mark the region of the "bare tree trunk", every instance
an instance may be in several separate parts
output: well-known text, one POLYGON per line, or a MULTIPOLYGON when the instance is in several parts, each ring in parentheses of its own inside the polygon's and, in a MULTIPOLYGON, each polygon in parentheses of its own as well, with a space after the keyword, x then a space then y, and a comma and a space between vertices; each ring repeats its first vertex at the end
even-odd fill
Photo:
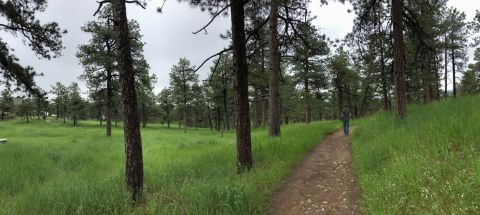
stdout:
POLYGON ((266 98, 262 96, 263 97, 262 100, 262 118, 261 127, 263 128, 267 126, 267 122, 268 108, 268 101, 266 98))
POLYGON ((244 1, 231 1, 231 11, 233 54, 233 65, 235 76, 235 104, 236 118, 235 122, 236 126, 237 154, 237 173, 250 170, 253 164, 251 149, 251 139, 249 113, 248 88, 248 69, 246 55, 244 8, 244 1))
POLYGON ((308 125, 311 121, 311 112, 310 95, 309 82, 308 78, 309 66, 309 62, 308 58, 306 58, 304 64, 305 64, 304 79, 304 90, 305 96, 304 94, 305 104, 304 110, 305 114, 305 121, 308 125))
POLYGON ((40 120, 40 115, 41 109, 40 111, 41 107, 40 101, 38 104, 37 102, 37 120, 40 120))
POLYGON ((128 191, 132 193, 133 202, 139 202, 142 198, 143 186, 144 180, 142 147, 137 101, 137 96, 135 86, 135 81, 131 51, 131 46, 130 42, 126 9, 125 0, 112 0, 113 12, 115 23, 115 28, 117 48, 117 60, 121 76, 122 97, 124 109, 124 131, 125 145, 126 163, 125 167, 126 181, 126 187, 128 191))
POLYGON ((142 102, 142 127, 145 128, 147 127, 148 119, 148 117, 146 111, 146 106, 144 102, 142 102))
POLYGON ((444 83, 444 98, 448 98, 448 65, 448 57, 447 40, 447 34, 445 34, 445 44, 444 49, 445 59, 444 70, 445 68, 444 83))
POLYGON ((403 31, 404 27, 403 20, 403 0, 392 0, 392 18, 393 26, 394 48, 394 57, 395 79, 395 88, 397 100, 397 115, 402 119, 406 117, 406 96, 405 92, 406 88, 405 77, 405 59, 404 40, 403 31))
POLYGON ((269 43, 270 47, 270 51, 269 68, 270 72, 269 89, 269 133, 270 136, 280 136, 281 131, 280 128, 280 91, 279 87, 280 71, 280 60, 279 45, 277 27, 278 29, 278 0, 271 0, 270 3, 269 30, 269 34, 270 39, 269 43))
MULTIPOLYGON (((457 91, 456 86, 456 69, 455 54, 455 50, 452 46, 451 52, 452 68, 452 76, 453 92, 453 97, 456 98, 457 91)), ((453 44, 453 37, 451 43, 453 44)))
POLYGON ((183 113, 184 129, 184 133, 188 132, 187 131, 187 102, 185 97, 184 100, 184 106, 183 113))
POLYGON ((229 119, 227 108, 227 90, 224 82, 223 96, 223 100, 224 110, 225 120, 227 121, 223 122, 226 124, 228 132, 230 130, 229 119))
POLYGON ((380 50, 380 56, 382 75, 382 92, 383 96, 384 110, 389 110, 388 99, 388 94, 387 77, 387 73, 385 64, 384 51, 383 43, 381 43, 380 50))
POLYGON ((111 84, 112 86, 112 74, 110 69, 107 69, 107 81, 106 79, 107 85, 107 90, 106 95, 107 93, 106 100, 105 118, 106 120, 106 136, 109 137, 111 136, 112 126, 112 116, 113 96, 113 90, 111 84))
POLYGON ((220 131, 221 129, 221 114, 220 107, 217 106, 216 111, 217 112, 216 127, 217 131, 220 131))
POLYGON ((213 131, 213 127, 211 114, 211 110, 208 104, 207 108, 208 110, 207 114, 208 113, 209 124, 211 131, 213 131))

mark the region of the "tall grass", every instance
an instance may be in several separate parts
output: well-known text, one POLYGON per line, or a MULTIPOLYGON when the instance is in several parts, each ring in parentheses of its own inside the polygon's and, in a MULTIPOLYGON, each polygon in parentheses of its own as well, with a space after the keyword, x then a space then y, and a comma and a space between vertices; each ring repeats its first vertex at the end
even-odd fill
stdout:
POLYGON ((353 150, 354 168, 357 174, 362 193, 362 202, 365 214, 480 214, 480 97, 466 97, 443 102, 439 102, 429 105, 409 106, 408 117, 405 121, 398 120, 390 113, 380 113, 363 121, 353 136, 353 150))
POLYGON ((219 133, 206 130, 189 130, 185 135, 180 129, 167 129, 154 125, 142 130, 142 139, 144 147, 145 182, 145 201, 140 207, 133 207, 123 188, 123 179, 124 152, 122 128, 113 129, 113 136, 109 138, 104 137, 104 129, 89 121, 78 127, 60 124, 54 121, 33 121, 28 124, 18 121, 0 122, 0 138, 8 138, 8 143, 0 146, 0 214, 265 214, 268 210, 269 200, 273 191, 278 187, 288 172, 305 154, 327 134, 337 129, 339 124, 330 122, 314 123, 309 126, 298 124, 282 127, 282 137, 273 139, 268 137, 263 129, 254 131, 252 137, 254 168, 251 172, 240 175, 236 174, 236 155, 235 136, 233 132, 228 132, 222 137, 219 133))

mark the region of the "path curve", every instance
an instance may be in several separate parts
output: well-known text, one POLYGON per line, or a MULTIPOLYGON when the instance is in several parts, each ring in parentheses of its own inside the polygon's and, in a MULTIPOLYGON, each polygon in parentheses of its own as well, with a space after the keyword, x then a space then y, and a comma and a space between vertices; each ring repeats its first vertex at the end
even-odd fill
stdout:
POLYGON ((270 213, 275 215, 280 214, 296 215, 305 214, 360 214, 360 209, 359 205, 360 193, 356 185, 356 178, 351 166, 352 162, 351 149, 348 138, 344 137, 343 132, 339 131, 326 137, 319 145, 315 147, 301 163, 295 168, 287 179, 285 183, 275 195, 272 200, 270 213))

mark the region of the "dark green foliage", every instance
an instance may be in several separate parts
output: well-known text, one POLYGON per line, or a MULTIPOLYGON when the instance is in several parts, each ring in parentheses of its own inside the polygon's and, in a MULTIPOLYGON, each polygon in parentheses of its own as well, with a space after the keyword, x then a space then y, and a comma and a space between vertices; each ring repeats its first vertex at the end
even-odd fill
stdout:
POLYGON ((170 84, 173 95, 174 100, 177 108, 182 115, 182 121, 184 128, 184 132, 186 132, 188 122, 187 117, 188 110, 194 97, 201 96, 194 93, 193 89, 194 85, 198 85, 198 75, 194 71, 195 67, 191 65, 190 61, 185 58, 180 58, 178 64, 173 66, 170 73, 170 84))
MULTIPOLYGON (((0 30, 11 33, 14 35, 20 35, 32 50, 41 57, 49 59, 60 55, 63 48, 61 40, 61 31, 57 23, 53 22, 42 24, 35 16, 35 12, 43 12, 47 5, 47 0, 9 0, 5 1, 0 1, 0 16, 4 22, 0 23, 0 30)), ((19 86, 33 93, 36 93, 35 84, 33 78, 36 74, 31 67, 24 67, 19 64, 17 59, 10 51, 7 44, 0 39, 0 74, 4 77, 4 81, 9 82, 13 81, 19 86)))

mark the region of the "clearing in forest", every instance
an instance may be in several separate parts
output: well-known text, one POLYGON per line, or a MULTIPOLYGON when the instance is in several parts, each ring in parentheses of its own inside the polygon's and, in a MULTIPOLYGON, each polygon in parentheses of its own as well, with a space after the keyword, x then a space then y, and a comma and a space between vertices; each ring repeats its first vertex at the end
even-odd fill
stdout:
POLYGON ((322 143, 315 147, 310 153, 292 172, 283 186, 273 198, 272 203, 271 214, 360 214, 359 202, 360 193, 356 185, 356 179, 351 166, 352 162, 351 149, 348 138, 344 137, 343 132, 339 131, 325 138, 322 143))

